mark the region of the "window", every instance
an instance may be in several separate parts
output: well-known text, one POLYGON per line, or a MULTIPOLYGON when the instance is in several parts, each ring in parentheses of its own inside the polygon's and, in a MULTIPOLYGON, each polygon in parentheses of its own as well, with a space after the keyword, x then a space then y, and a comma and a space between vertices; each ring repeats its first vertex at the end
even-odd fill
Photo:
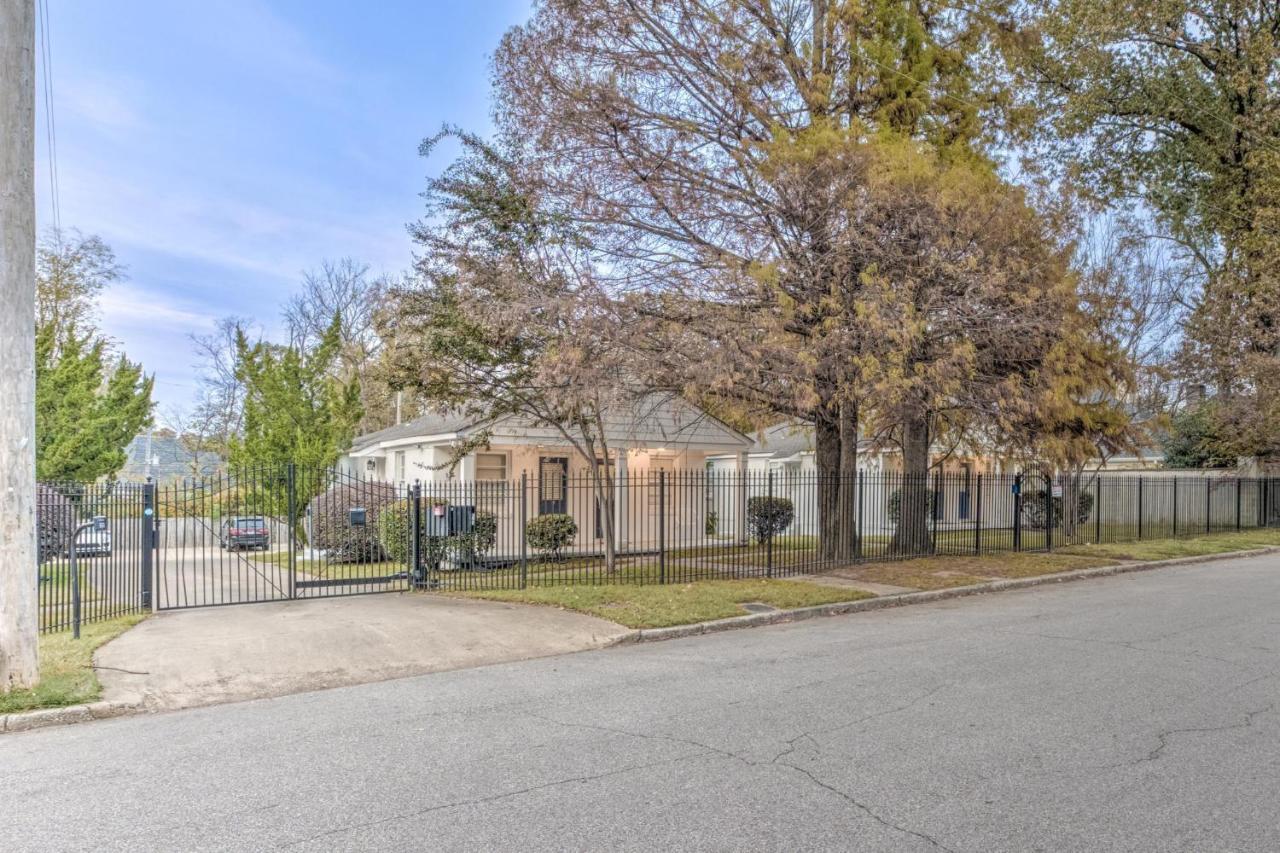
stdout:
POLYGON ((649 504, 651 508, 659 507, 659 489, 660 473, 665 473, 667 477, 668 500, 670 503, 671 475, 674 469, 675 461, 673 457, 665 456, 650 456, 649 461, 649 504))
POLYGON ((406 451, 396 451, 394 457, 394 481, 401 482, 405 481, 406 471, 406 451))
POLYGON ((508 472, 508 462, 507 455, 503 453, 475 453, 475 480, 479 482, 500 482, 504 483, 509 479, 508 472))

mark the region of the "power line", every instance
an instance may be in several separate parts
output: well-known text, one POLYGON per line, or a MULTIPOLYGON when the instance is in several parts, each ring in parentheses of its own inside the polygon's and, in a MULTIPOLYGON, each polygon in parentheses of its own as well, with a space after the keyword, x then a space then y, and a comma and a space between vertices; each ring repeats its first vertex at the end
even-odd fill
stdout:
POLYGON ((61 233, 59 175, 57 161, 56 123, 55 119, 51 51, 50 18, 47 0, 37 0, 37 15, 40 33, 39 43, 41 67, 43 75, 42 92, 45 104, 46 136, 51 205, 55 233, 61 233))

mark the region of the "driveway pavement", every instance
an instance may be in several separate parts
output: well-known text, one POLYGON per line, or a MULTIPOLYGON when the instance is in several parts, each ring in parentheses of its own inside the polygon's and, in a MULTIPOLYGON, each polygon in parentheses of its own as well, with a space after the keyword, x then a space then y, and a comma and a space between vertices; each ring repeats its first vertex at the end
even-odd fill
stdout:
POLYGON ((590 616, 552 609, 415 594, 390 593, 162 612, 100 649, 95 658, 106 701, 145 702, 150 708, 162 710, 265 697, 599 648, 627 631, 619 626, 590 616))
POLYGON ((1280 562, 1275 555, 1126 575, 1101 580, 447 673, 364 686, 0 737, 1 850, 684 850, 1029 851, 1263 851, 1280 849, 1280 562))

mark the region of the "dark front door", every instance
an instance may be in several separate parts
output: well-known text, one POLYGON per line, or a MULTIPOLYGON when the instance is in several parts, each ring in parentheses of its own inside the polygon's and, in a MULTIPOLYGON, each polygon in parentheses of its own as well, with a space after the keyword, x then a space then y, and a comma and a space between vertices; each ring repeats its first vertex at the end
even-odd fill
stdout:
POLYGON ((539 514, 565 513, 567 509, 567 477, 568 459, 564 457, 540 457, 539 472, 539 514))
POLYGON ((961 520, 968 520, 970 516, 970 499, 972 475, 972 464, 964 463, 963 468, 957 506, 958 518, 961 520))

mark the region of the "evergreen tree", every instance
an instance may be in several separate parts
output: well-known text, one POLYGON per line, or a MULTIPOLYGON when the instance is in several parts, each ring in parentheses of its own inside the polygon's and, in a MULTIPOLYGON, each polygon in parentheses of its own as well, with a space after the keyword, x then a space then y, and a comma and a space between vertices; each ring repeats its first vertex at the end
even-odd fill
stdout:
POLYGON ((300 466, 321 468, 333 465, 354 436, 361 413, 359 385, 355 379, 345 382, 335 378, 335 365, 341 351, 341 322, 336 316, 316 345, 308 350, 298 345, 285 346, 261 341, 251 344, 241 328, 236 334, 237 374, 244 386, 243 436, 230 442, 230 460, 234 468, 259 464, 293 462, 300 466))
POLYGON ((89 334, 80 334, 73 325, 59 336, 53 323, 36 329, 36 405, 37 477, 47 481, 90 481, 117 473, 126 463, 125 447, 143 427, 151 423, 153 379, 144 375, 141 367, 122 356, 112 359, 103 338, 89 334))

